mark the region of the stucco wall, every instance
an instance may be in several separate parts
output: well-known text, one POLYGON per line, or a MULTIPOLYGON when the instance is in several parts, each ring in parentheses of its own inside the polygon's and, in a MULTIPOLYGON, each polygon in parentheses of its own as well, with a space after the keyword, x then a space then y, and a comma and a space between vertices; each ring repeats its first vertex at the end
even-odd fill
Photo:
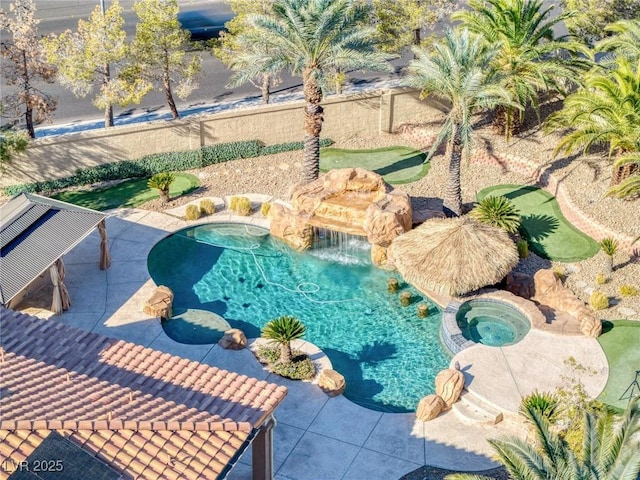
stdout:
MULTIPOLYGON (((170 121, 160 121, 68 134, 60 137, 38 139, 32 142, 25 153, 15 158, 12 164, 2 176, 0 186, 59 178, 73 175, 78 168, 125 160, 137 159, 147 154, 194 149, 204 145, 244 140, 259 140, 268 145, 303 140, 304 102, 291 102, 286 104, 268 105, 170 121)), ((424 120, 435 116, 436 111, 425 102, 419 101, 417 92, 407 89, 393 89, 350 95, 330 97, 323 103, 325 110, 322 136, 337 140, 354 137, 374 136, 382 132, 395 131, 401 124, 424 120)))

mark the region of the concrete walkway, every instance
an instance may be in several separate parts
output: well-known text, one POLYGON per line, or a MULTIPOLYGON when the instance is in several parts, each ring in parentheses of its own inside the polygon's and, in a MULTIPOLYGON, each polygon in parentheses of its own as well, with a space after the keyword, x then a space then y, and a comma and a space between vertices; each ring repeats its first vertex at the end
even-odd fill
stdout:
MULTIPOLYGON (((277 410, 278 425, 275 431, 275 458, 276 478, 282 480, 359 480, 394 480, 425 464, 456 470, 477 471, 495 467, 486 439, 521 433, 521 426, 511 420, 490 426, 466 423, 452 411, 428 423, 418 422, 413 414, 389 414, 372 411, 354 404, 342 396, 329 398, 316 386, 310 383, 289 381, 264 371, 249 350, 228 351, 212 345, 185 345, 177 343, 166 336, 157 319, 150 319, 142 313, 143 304, 155 286, 148 273, 146 259, 153 245, 169 233, 197 222, 186 222, 170 215, 134 209, 114 211, 107 221, 112 266, 104 272, 98 269, 100 239, 96 231, 65 256, 66 280, 72 303, 71 310, 50 319, 80 328, 132 342, 211 365, 285 385, 290 389, 286 400, 277 410)), ((532 331, 522 342, 511 347, 492 348, 479 345, 461 352, 453 361, 461 362, 470 390, 502 408, 517 410, 520 396, 534 389, 547 390, 564 381, 564 373, 587 381, 589 394, 597 394, 606 381, 606 360, 597 342, 575 337, 557 337, 549 333, 532 331), (584 375, 568 367, 562 367, 571 356, 579 363, 597 371, 596 375, 584 375)), ((228 478, 234 480, 251 479, 250 455, 245 453, 228 478)), ((51 312, 35 308, 38 298, 32 298, 27 312, 42 317, 51 317, 51 312)), ((231 217, 223 211, 205 220, 228 221, 231 217)), ((254 224, 264 224, 264 219, 258 217, 243 219, 254 224)))

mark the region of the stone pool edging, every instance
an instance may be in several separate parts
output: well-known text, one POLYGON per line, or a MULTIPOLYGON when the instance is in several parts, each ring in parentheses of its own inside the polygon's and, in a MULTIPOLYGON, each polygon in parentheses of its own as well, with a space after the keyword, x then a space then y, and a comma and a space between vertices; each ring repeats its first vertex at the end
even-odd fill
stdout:
MULTIPOLYGON (((598 241, 610 236, 618 241, 621 249, 633 255, 637 255, 640 249, 634 246, 634 237, 622 233, 600 224, 585 213, 574 203, 565 185, 548 170, 551 164, 540 164, 513 154, 502 154, 498 152, 489 152, 485 149, 474 148, 469 160, 473 163, 501 168, 524 176, 554 196, 558 202, 562 213, 568 221, 582 232, 598 241)), ((416 125, 406 125, 398 131, 403 137, 424 149, 429 148, 434 142, 437 136, 416 125)))

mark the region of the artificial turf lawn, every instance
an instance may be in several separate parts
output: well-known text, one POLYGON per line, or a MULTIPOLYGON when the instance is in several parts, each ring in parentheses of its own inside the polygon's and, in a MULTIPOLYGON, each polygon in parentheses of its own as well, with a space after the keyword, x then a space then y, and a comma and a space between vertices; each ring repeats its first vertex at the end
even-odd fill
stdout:
MULTIPOLYGON (((125 181, 112 186, 96 189, 61 192, 53 196, 53 198, 84 207, 102 211, 115 208, 136 207, 141 204, 159 197, 158 191, 147 186, 148 178, 140 178, 125 181)), ((188 193, 199 187, 199 180, 193 175, 181 173, 175 173, 175 181, 171 184, 169 193, 170 198, 188 193)))
POLYGON ((597 339, 606 355, 609 366, 609 376, 604 391, 599 395, 598 400, 620 409, 626 408, 629 394, 640 395, 640 387, 636 386, 633 391, 627 390, 636 377, 636 371, 640 371, 640 322, 625 320, 603 321, 603 334, 597 339))
POLYGON ((560 262, 570 262, 582 260, 592 257, 600 250, 598 243, 569 223, 562 213, 558 202, 551 194, 537 187, 516 185, 498 185, 481 190, 477 195, 479 201, 488 196, 503 196, 511 200, 521 215, 521 234, 529 242, 529 248, 541 257, 560 262))
POLYGON ((415 149, 401 146, 394 146, 376 149, 364 150, 352 150, 329 147, 321 149, 320 160, 320 170, 324 172, 338 168, 358 167, 373 171, 383 177, 389 184, 402 184, 416 181, 424 177, 428 171, 430 163, 426 161, 426 154, 415 149))

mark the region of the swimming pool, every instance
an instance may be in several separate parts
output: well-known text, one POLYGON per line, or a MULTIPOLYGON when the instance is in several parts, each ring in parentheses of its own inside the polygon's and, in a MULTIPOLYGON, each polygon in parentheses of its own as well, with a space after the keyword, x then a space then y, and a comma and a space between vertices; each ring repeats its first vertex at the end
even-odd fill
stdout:
MULTIPOLYGON (((209 311, 221 316, 233 327, 242 329, 248 337, 259 337, 262 326, 269 320, 282 315, 295 315, 308 327, 305 339, 315 344, 327 354, 335 369, 345 376, 347 384, 345 396, 356 403, 378 411, 399 412, 414 411, 420 399, 434 391, 434 376, 450 362, 440 345, 438 337, 441 313, 435 304, 421 295, 394 273, 387 272, 372 265, 369 258, 369 244, 351 238, 340 252, 334 247, 321 248, 299 253, 271 237, 265 229, 240 224, 207 224, 183 229, 167 237, 154 246, 148 257, 149 273, 156 283, 166 285, 175 293, 174 315, 186 319, 188 309, 209 311), (387 281, 390 276, 399 278, 402 291, 409 291, 413 297, 410 307, 401 306, 397 293, 387 293, 387 281), (428 303, 429 317, 417 317, 418 303, 428 303)), ((198 343, 198 332, 206 332, 206 325, 201 325, 202 330, 194 329, 193 343, 198 343)))

